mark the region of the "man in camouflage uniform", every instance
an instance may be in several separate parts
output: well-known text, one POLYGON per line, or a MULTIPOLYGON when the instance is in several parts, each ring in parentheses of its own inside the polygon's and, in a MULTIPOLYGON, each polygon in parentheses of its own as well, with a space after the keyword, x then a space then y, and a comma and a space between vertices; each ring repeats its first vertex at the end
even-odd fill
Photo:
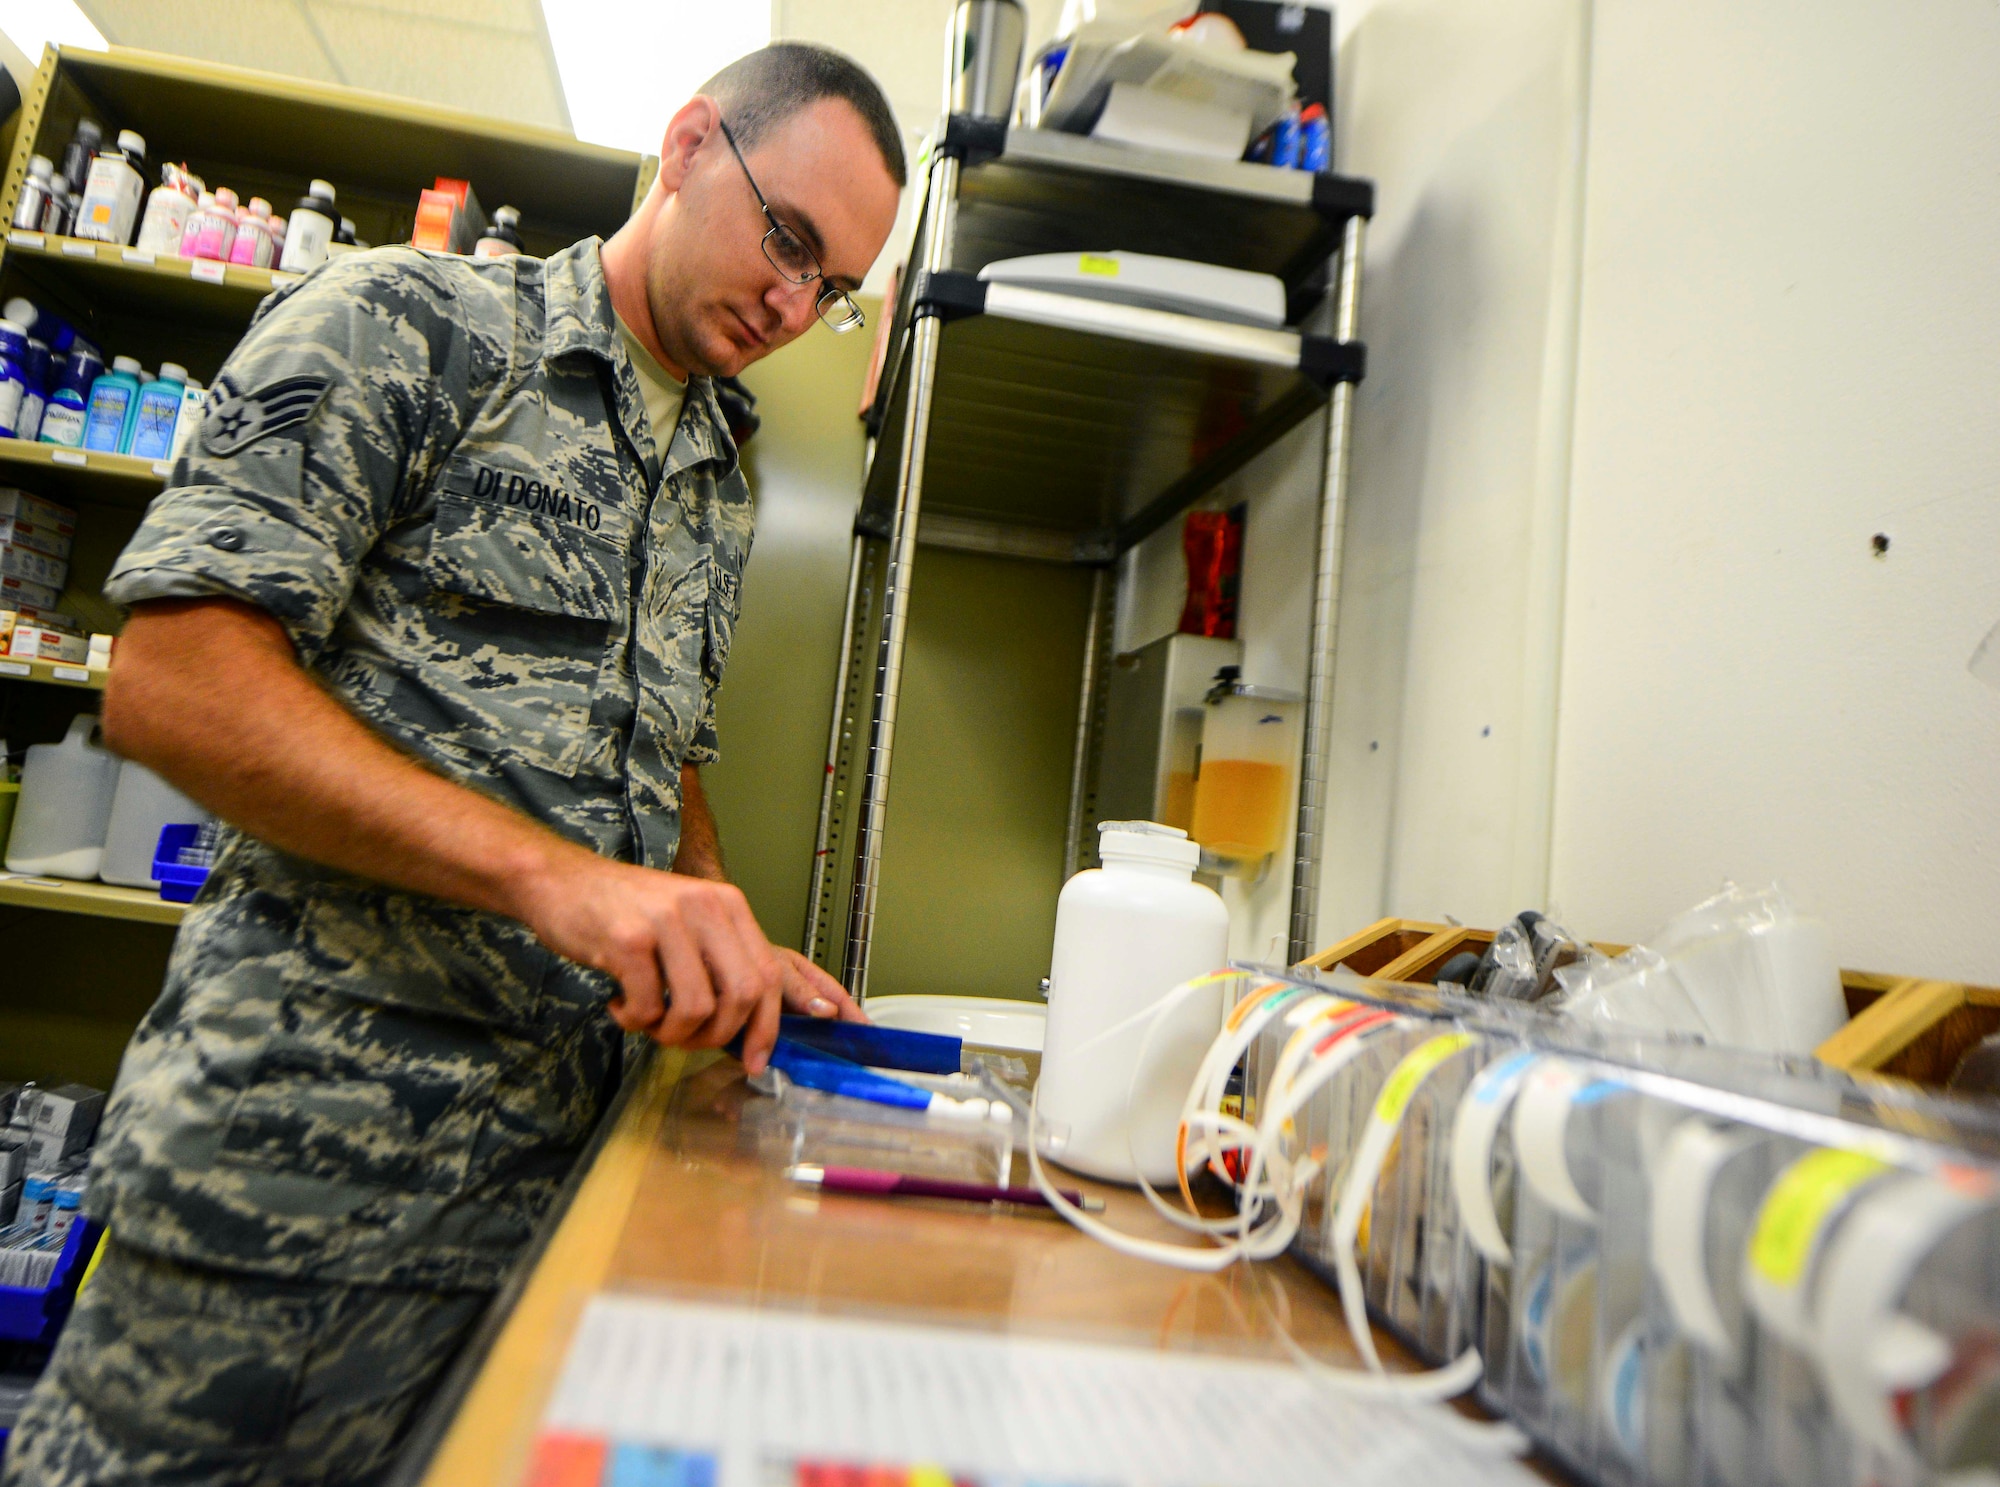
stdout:
POLYGON ((13 1439, 8 1487, 366 1482, 379 1477, 411 1417, 539 1221, 618 1084, 623 1031, 705 1048, 746 1032, 746 1062, 761 1067, 781 1008, 859 1016, 833 979, 764 939, 739 892, 726 884, 696 770, 717 755, 713 705, 736 621, 753 508, 711 383, 843 312, 892 225, 905 166, 893 119, 865 72, 824 49, 779 45, 734 63, 672 119, 651 196, 622 231, 540 260, 473 261, 392 248, 338 260, 267 302, 221 374, 191 448, 118 564, 107 592, 134 608, 105 697, 107 737, 235 823, 177 942, 164 991, 127 1050, 92 1171, 87 1207, 112 1237, 13 1439), (682 376, 678 424, 655 425, 682 376))

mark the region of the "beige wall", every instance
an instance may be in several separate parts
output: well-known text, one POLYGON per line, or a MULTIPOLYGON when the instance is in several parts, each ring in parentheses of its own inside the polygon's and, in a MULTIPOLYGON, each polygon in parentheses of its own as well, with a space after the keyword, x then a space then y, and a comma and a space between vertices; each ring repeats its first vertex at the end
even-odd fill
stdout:
MULTIPOLYGON (((871 993, 951 991, 1030 998, 1048 967, 1063 841, 1089 579, 1081 570, 925 549, 916 567, 871 993)), ((817 329, 747 375, 765 423, 745 455, 759 516, 740 622, 717 712, 724 757, 704 772, 731 872, 774 941, 799 944, 811 864, 863 447, 857 411, 870 334, 839 337, 817 329)), ((835 930, 844 929, 845 898, 836 894, 835 930)), ((872 687, 872 651, 863 674, 872 687)))

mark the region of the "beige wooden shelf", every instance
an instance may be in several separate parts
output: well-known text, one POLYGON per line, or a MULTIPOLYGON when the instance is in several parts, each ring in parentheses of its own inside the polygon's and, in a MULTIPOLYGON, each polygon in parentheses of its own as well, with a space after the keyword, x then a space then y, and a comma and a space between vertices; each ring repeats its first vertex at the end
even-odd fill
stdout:
POLYGON ((7 233, 6 249, 20 261, 40 261, 72 268, 91 275, 116 275, 121 301, 143 295, 146 308, 163 313, 215 314, 219 309, 246 323, 256 304, 275 288, 304 276, 270 269, 144 252, 136 248, 13 228, 7 233))
POLYGON ((81 450, 55 445, 0 438, 0 486, 17 485, 68 505, 80 501, 142 510, 162 488, 173 467, 170 461, 149 461, 131 456, 81 450))
POLYGON ((106 673, 104 669, 37 659, 22 660, 0 655, 0 680, 30 681, 95 690, 103 690, 106 673))
POLYGON ((156 892, 110 885, 14 875, 0 875, 0 905, 11 905, 99 917, 178 926, 188 906, 163 900, 156 892))

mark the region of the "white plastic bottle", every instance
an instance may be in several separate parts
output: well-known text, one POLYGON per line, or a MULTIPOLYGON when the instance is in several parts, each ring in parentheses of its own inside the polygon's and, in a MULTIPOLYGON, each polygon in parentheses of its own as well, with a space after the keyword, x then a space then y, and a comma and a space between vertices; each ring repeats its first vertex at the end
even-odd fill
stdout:
POLYGON ((1164 1018, 1144 1019, 1110 1036, 1103 1035, 1158 1003, 1182 982, 1222 966, 1227 956, 1229 917, 1220 896, 1191 879, 1201 851, 1182 831, 1148 822, 1106 822, 1099 825, 1101 868, 1078 873, 1064 886, 1058 902, 1047 1028, 1038 1092, 1041 1116, 1052 1130, 1067 1126, 1067 1143, 1051 1154, 1063 1165, 1091 1177, 1132 1183, 1140 1174, 1157 1186, 1175 1181, 1175 1138, 1180 1109, 1204 1053, 1220 1029, 1224 1010, 1220 985, 1194 994, 1164 1018))
POLYGON ((131 244, 145 195, 146 143, 142 135, 130 130, 120 130, 117 150, 100 152, 92 162, 73 228, 76 237, 118 244, 131 244))
POLYGON ((162 182, 150 192, 139 230, 136 247, 143 252, 168 255, 178 255, 188 219, 197 207, 200 182, 178 165, 167 164, 162 167, 162 182))
POLYGON ((314 179, 310 184, 308 195, 300 199, 290 215, 280 267, 287 272, 307 273, 325 261, 339 221, 334 187, 324 180, 314 179))
POLYGON ((99 719, 88 713, 75 716, 62 743, 30 746, 22 772, 21 792, 6 854, 6 867, 12 872, 88 880, 99 874, 120 767, 120 759, 88 741, 99 719))

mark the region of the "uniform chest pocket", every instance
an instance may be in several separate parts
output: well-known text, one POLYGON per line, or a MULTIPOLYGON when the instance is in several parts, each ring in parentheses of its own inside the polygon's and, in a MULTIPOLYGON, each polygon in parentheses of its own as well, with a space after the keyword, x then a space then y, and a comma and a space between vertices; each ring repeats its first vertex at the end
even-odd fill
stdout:
POLYGON ((613 639, 629 623, 629 589, 623 545, 616 532, 590 530, 577 519, 500 507, 461 490, 440 491, 424 571, 434 595, 429 664, 398 684, 422 690, 430 726, 475 749, 518 756, 539 768, 573 776, 587 743, 588 726, 613 639))

